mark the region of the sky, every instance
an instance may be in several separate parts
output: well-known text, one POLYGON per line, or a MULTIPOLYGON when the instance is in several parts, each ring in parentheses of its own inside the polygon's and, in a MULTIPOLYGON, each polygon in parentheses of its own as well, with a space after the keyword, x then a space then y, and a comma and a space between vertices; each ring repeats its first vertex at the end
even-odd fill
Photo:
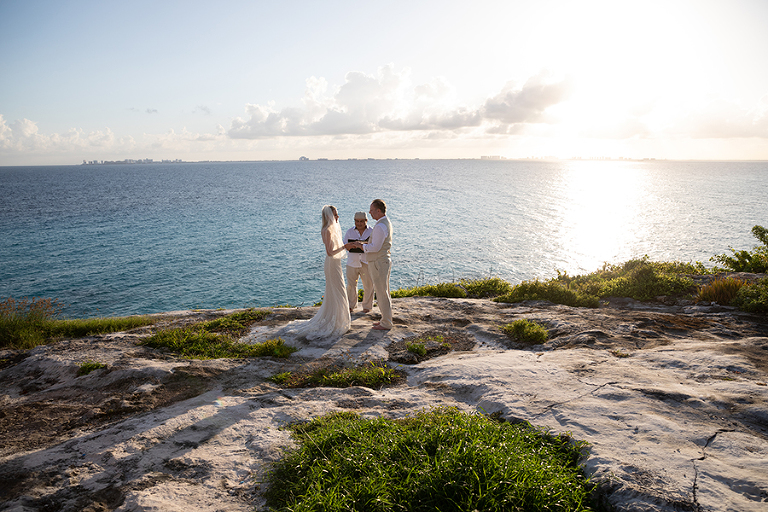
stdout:
POLYGON ((152 159, 211 160, 286 160, 326 158, 479 158, 488 154, 511 158, 637 158, 719 160, 768 160, 768 2, 764 0, 551 0, 325 1, 166 0, 162 1, 0 0, 0 165, 69 165, 94 160, 152 159))

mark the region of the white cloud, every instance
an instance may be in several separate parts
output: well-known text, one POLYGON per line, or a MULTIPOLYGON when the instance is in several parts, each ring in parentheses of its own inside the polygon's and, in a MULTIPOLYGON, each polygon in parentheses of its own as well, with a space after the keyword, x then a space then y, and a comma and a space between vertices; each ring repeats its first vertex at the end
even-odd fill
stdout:
POLYGON ((507 125, 523 123, 551 123, 555 121, 546 115, 547 109, 565 100, 570 92, 570 85, 566 79, 556 82, 546 82, 542 76, 538 76, 527 81, 522 88, 516 88, 511 82, 507 83, 500 93, 485 102, 483 113, 484 117, 495 120, 507 125))
POLYGON ((118 138, 109 128, 85 133, 79 129, 70 129, 63 133, 55 133, 48 135, 40 133, 36 122, 27 119, 17 120, 9 125, 0 114, 0 154, 13 155, 33 154, 38 156, 43 155, 90 154, 94 152, 112 153, 118 151, 129 151, 137 145, 131 136, 118 138))
POLYGON ((553 122, 546 114, 548 108, 567 98, 569 87, 568 81, 548 82, 541 76, 532 78, 521 89, 515 89, 510 82, 497 94, 478 107, 469 107, 456 104, 454 91, 445 80, 438 78, 427 84, 411 86, 407 68, 398 74, 391 65, 380 68, 376 76, 357 72, 347 73, 344 84, 331 95, 327 94, 327 82, 323 79, 309 78, 301 107, 288 107, 278 111, 271 106, 251 104, 246 106, 247 119, 237 118, 233 120, 228 136, 237 139, 254 139, 279 136, 358 135, 389 131, 460 130, 477 128, 485 123, 493 133, 510 133, 521 130, 508 125, 553 122))
MULTIPOLYGON (((442 77, 414 85, 408 68, 397 72, 391 64, 373 74, 348 72, 342 85, 332 86, 323 78, 312 77, 306 80, 304 95, 293 105, 280 108, 270 102, 246 105, 245 117, 232 119, 227 127, 218 124, 209 131, 192 132, 167 128, 161 133, 125 133, 107 128, 86 132, 76 127, 53 135, 40 132, 37 122, 25 118, 10 122, 0 115, 0 164, 90 159, 155 158, 225 159, 252 158, 281 159, 307 153, 334 158, 370 153, 374 156, 409 157, 423 155, 462 157, 508 150, 528 157, 531 147, 546 147, 546 154, 576 154, 578 147, 600 148, 637 147, 655 157, 647 148, 682 148, 668 153, 673 158, 717 157, 709 148, 717 148, 722 157, 768 158, 766 150, 759 147, 768 136, 768 94, 751 108, 713 96, 704 99, 691 97, 684 101, 660 94, 652 98, 628 98, 621 94, 606 97, 583 85, 579 91, 569 79, 555 79, 543 73, 520 83, 508 82, 472 105, 464 104, 455 88, 442 77)), ((210 108, 198 104, 191 113, 211 114, 210 108)), ((136 113, 156 113, 155 109, 130 109, 136 113)))

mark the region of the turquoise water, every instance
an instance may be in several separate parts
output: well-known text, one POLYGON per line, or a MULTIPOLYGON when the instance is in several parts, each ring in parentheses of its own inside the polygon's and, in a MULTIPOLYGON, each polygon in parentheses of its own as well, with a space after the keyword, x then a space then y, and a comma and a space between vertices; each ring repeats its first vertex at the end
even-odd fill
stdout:
POLYGON ((367 211, 371 199, 379 197, 387 202, 394 230, 392 287, 497 275, 511 282, 555 276, 557 268, 573 274, 595 271, 605 261, 616 263, 647 254, 654 260, 708 261, 711 256, 726 252, 729 246, 748 249, 759 243, 749 233, 754 224, 768 225, 768 163, 583 161, 543 162, 460 160, 366 160, 338 161, 165 164, 0 168, 0 297, 47 297, 60 299, 69 316, 121 315, 198 308, 312 304, 323 295, 323 249, 319 234, 321 206, 334 203, 339 209, 343 229, 351 227, 355 210, 367 211))

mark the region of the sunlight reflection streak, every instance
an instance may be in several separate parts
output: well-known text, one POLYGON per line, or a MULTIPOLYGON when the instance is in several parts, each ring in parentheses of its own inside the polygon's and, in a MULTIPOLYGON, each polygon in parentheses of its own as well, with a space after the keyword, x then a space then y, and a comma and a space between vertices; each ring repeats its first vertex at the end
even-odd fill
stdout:
POLYGON ((575 161, 562 177, 561 188, 563 196, 562 216, 559 237, 565 254, 572 255, 568 266, 590 272, 601 266, 603 262, 619 261, 626 248, 634 246, 646 230, 641 223, 643 206, 650 198, 648 194, 648 176, 642 169, 629 163, 619 162, 589 161, 581 162, 575 161))

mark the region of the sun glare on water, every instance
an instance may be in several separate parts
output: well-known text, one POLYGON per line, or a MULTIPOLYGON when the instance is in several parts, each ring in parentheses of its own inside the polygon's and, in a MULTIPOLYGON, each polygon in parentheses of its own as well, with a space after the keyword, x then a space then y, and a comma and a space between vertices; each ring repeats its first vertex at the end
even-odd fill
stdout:
POLYGON ((615 262, 628 253, 627 249, 635 244, 642 235, 642 204, 647 198, 647 175, 639 168, 627 162, 574 161, 562 177, 561 190, 563 202, 560 238, 565 254, 573 255, 570 265, 581 271, 591 272, 606 262, 615 262))

